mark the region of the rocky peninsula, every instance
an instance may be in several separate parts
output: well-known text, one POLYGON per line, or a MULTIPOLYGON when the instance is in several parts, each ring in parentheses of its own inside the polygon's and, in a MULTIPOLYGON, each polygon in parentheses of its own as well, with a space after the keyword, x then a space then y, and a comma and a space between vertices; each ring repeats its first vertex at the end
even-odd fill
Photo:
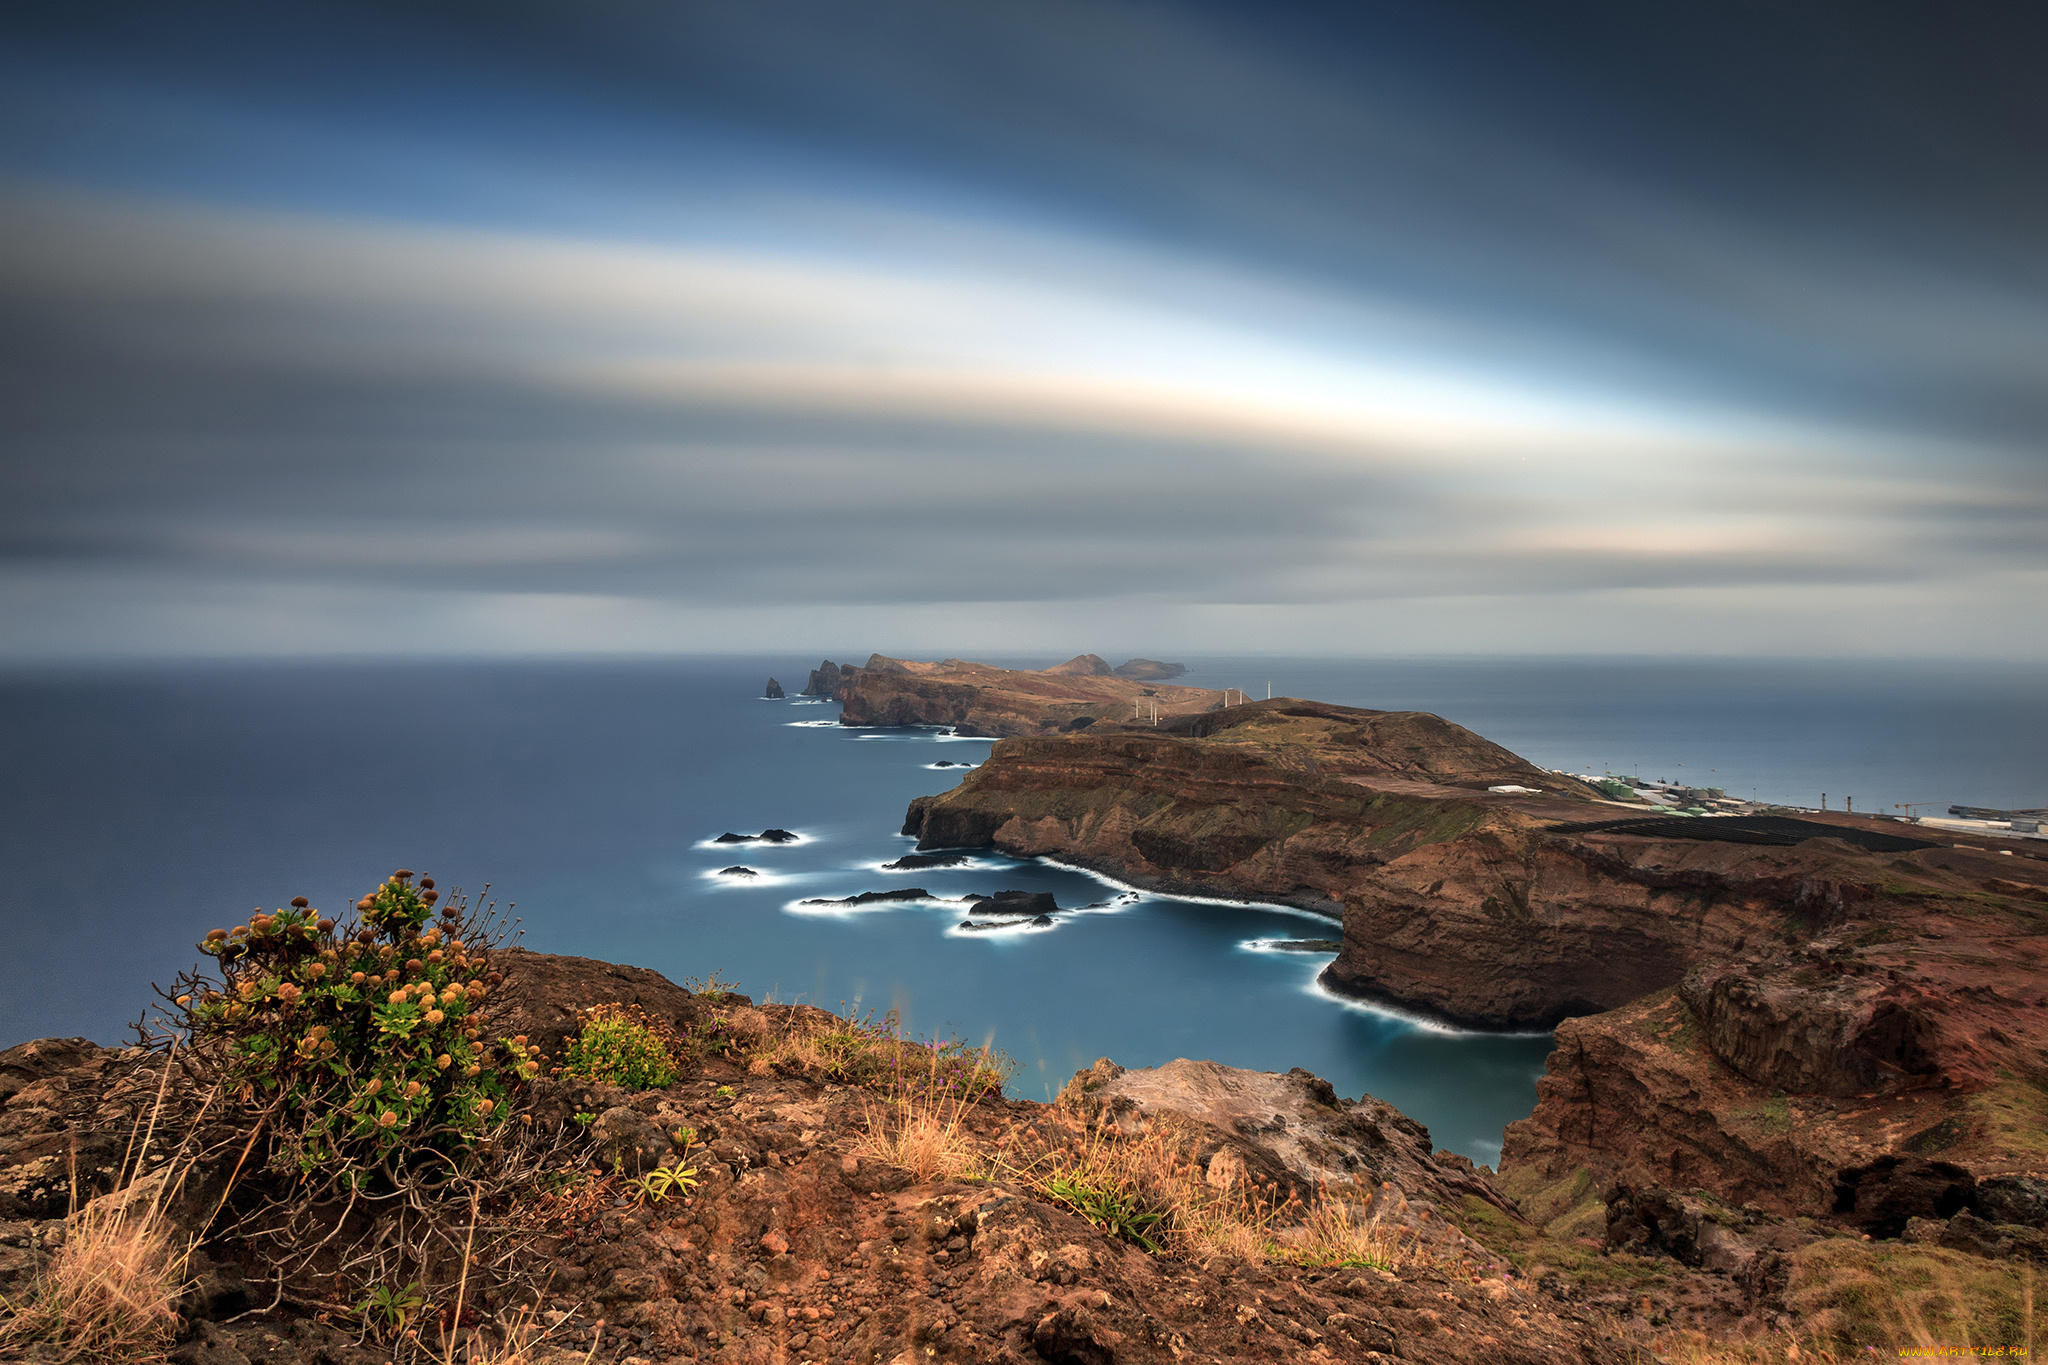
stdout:
POLYGON ((1225 692, 1167 684, 1164 680, 1185 673, 1184 666, 1136 658, 1114 669, 1100 657, 1088 653, 1042 670, 1009 669, 956 659, 933 662, 910 661, 874 654, 861 666, 841 666, 826 660, 812 675, 804 694, 835 699, 843 703, 842 722, 850 726, 943 726, 965 735, 1002 737, 1078 731, 1098 722, 1123 719, 1151 722, 1224 706, 1225 692))
MULTIPOLYGON (((2048 1126, 2048 864, 2027 856, 1956 846, 1896 822, 1846 816, 1641 821, 1572 779, 1543 770, 1441 718, 1277 699, 1174 715, 1154 727, 1106 717, 1083 733, 1007 738, 954 790, 912 802, 904 828, 926 850, 990 848, 1081 865, 1145 888, 1292 904, 1342 920, 1342 951, 1321 978, 1332 991, 1466 1027, 1557 1032, 1535 1114, 1510 1128, 1499 1179, 1527 1218, 1562 1231, 1597 1229, 1624 1207, 1683 1222, 1675 1189, 1757 1219, 1824 1219, 1879 1235, 1982 1245, 1952 1220, 2024 1189, 2028 1227, 2048 1227, 2048 1126)), ((1741 1265, 1778 1253, 1733 1233, 1741 1265)))

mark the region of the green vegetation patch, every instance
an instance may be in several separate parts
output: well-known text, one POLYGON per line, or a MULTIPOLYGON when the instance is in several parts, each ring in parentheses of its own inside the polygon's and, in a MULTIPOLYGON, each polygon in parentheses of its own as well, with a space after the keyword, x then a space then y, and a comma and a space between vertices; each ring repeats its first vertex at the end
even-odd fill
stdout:
POLYGON ((2048 1158, 2048 1091, 2040 1080, 2021 1080, 2002 1072, 2000 1083, 1969 1098, 1967 1111, 1980 1125, 1987 1139, 2000 1149, 2048 1158))
POLYGON ((1673 1049, 1690 1052, 1700 1050, 1703 1045, 1697 1018, 1679 995, 1675 986, 1655 993, 1637 1002, 1635 1007, 1643 1010, 1635 1026, 1639 1034, 1673 1049))
POLYGON ((1369 846, 1381 846, 1404 843, 1412 847, 1452 841, 1477 829, 1487 818, 1484 808, 1458 803, 1421 801, 1383 794, 1365 807, 1361 819, 1374 826, 1366 839, 1369 846))
POLYGON ((1556 1222, 1542 1230, 1518 1223, 1479 1197, 1467 1195, 1452 1216, 1462 1232, 1514 1266, 1524 1276, 1558 1273, 1592 1292, 1620 1288, 1631 1292, 1664 1284, 1672 1263, 1617 1252, 1611 1253, 1586 1245, 1581 1236, 1597 1235, 1605 1229, 1604 1207, 1595 1201, 1570 1217, 1573 1235, 1559 1235, 1556 1222))
POLYGON ((1768 1133, 1784 1134, 1790 1132, 1793 1125, 1789 1102, 1783 1094, 1776 1094, 1756 1104, 1735 1107, 1728 1111, 1728 1117, 1753 1124, 1768 1133))
POLYGON ((559 1070, 586 1080, 638 1090, 666 1088, 678 1073, 678 1058, 687 1045, 673 1027, 635 1005, 612 1003, 579 1011, 580 1029, 564 1049, 559 1070))
POLYGON ((1587 1208, 1599 1208, 1602 1213, 1601 1225, 1604 1229, 1604 1211, 1597 1182, 1591 1167, 1581 1166, 1556 1179, 1548 1179, 1528 1167, 1505 1175, 1502 1181, 1503 1188, 1533 1223, 1548 1230, 1562 1219, 1572 1218, 1587 1208))
POLYGON ((1963 1115, 1950 1115, 1906 1139, 1903 1145, 1904 1149, 1917 1155, 1928 1156, 1958 1146, 1969 1134, 1969 1125, 1963 1115))

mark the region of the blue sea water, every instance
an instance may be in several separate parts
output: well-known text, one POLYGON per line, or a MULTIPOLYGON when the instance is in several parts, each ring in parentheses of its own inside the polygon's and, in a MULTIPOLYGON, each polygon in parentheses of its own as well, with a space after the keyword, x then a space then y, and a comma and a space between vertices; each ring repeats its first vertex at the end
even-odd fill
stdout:
MULTIPOLYGON (((1260 940, 1333 935, 1335 926, 1288 911, 1151 897, 1061 919, 1051 931, 980 936, 958 932, 963 907, 929 903, 823 914, 796 901, 920 885, 943 898, 1012 888, 1051 891, 1063 908, 1114 900, 1119 891, 1075 870, 986 856, 963 868, 900 874, 879 869, 912 846, 897 832, 910 797, 948 788, 990 745, 924 731, 844 730, 834 705, 758 697, 767 675, 800 681, 807 663, 784 657, 655 663, 197 667, 0 675, 0 926, 0 1045, 61 1033, 114 1042, 205 932, 301 894, 338 909, 400 864, 515 903, 529 947, 643 964, 681 981, 715 971, 756 996, 899 1014, 914 1031, 991 1041, 1021 1064, 1012 1092, 1042 1098, 1102 1054, 1136 1066, 1188 1055, 1267 1070, 1306 1066, 1351 1095, 1369 1091, 1428 1123, 1438 1143, 1491 1162, 1505 1124, 1530 1110, 1549 1039, 1451 1033, 1332 1001, 1311 984, 1325 957, 1259 951, 1260 940), (787 847, 716 845, 715 835, 775 826, 804 836, 787 847), (760 870, 754 880, 716 875, 735 863, 760 870)), ((1553 768, 1634 770, 1807 804, 1854 795, 1860 810, 1920 799, 2004 806, 2048 804, 2048 686, 2024 669, 1680 661, 1220 659, 1197 661, 1188 682, 1363 705, 1434 710, 1553 768)))

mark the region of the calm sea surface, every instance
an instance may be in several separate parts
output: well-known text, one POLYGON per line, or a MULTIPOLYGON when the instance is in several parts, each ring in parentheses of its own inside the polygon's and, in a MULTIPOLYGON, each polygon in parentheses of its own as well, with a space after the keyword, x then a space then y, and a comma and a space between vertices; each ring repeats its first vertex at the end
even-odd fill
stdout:
MULTIPOLYGON (((945 789, 990 746, 919 731, 848 731, 835 726, 836 705, 758 699, 768 674, 799 687, 812 660, 756 658, 636 664, 202 668, 0 675, 0 926, 0 1044, 71 1033, 113 1043, 206 931, 302 895, 339 910, 398 865, 516 902, 529 947, 646 964, 680 981, 715 971, 756 996, 901 1013, 912 1030, 991 1040, 1021 1063, 1013 1092, 1042 1098, 1100 1055, 1138 1066, 1191 1055, 1264 1070, 1307 1066, 1351 1096, 1369 1090, 1429 1125, 1438 1143, 1491 1162, 1504 1124, 1529 1112, 1548 1039, 1445 1033, 1332 1001, 1311 988, 1324 957, 1260 951, 1261 939, 1335 934, 1334 925, 1288 912, 1148 897, 1118 909, 1064 917, 1052 931, 995 936, 959 934, 960 908, 926 905, 826 915, 793 908, 796 900, 918 885, 945 897, 1013 888, 1052 891, 1063 908, 1114 899, 1117 890, 1074 871, 987 856, 964 868, 897 875, 878 868, 911 847, 896 831, 911 796, 945 789), (715 835, 770 826, 797 830, 804 842, 781 848, 714 846, 715 835), (751 881, 715 875, 735 863, 764 873, 751 881)), ((1546 766, 1639 772, 1805 804, 1854 796, 1859 810, 1909 801, 2048 806, 2048 685, 2028 670, 1660 661, 1334 661, 1227 659, 1195 662, 1188 683, 1442 713, 1546 766)))

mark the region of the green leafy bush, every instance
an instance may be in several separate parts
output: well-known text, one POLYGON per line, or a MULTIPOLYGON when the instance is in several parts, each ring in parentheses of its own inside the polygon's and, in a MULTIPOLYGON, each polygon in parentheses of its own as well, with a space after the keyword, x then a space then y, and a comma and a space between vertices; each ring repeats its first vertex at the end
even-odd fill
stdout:
POLYGON ((635 1005, 603 1004, 578 1011, 582 1025, 562 1053, 559 1071, 588 1080, 633 1089, 657 1089, 671 1084, 677 1073, 677 1057, 685 1043, 671 1026, 635 1005))
POLYGON ((219 962, 219 980, 191 973, 179 979, 170 1019, 206 1075, 259 1112, 272 1135, 271 1167, 338 1176, 355 1189, 372 1168, 391 1170, 427 1155, 450 1160, 506 1123, 514 1093, 539 1072, 540 1060, 525 1038, 491 1038, 490 999, 503 977, 489 962, 500 935, 488 913, 472 917, 459 897, 438 911, 434 881, 401 869, 355 905, 355 916, 340 925, 297 897, 290 908, 254 915, 244 926, 211 931, 198 950, 219 962))

